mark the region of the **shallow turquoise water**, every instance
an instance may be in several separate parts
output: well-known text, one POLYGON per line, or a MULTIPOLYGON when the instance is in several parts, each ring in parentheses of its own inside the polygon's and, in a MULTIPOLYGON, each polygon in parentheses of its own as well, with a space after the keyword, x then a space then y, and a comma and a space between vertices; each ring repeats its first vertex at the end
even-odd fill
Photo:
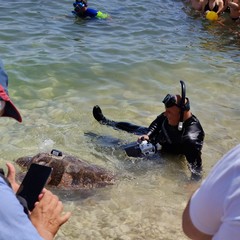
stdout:
POLYGON ((116 0, 106 3, 102 0, 89 2, 89 6, 109 13, 113 18, 109 20, 76 20, 71 16, 72 2, 37 1, 30 0, 0 3, 1 15, 0 52, 10 79, 9 88, 10 96, 21 112, 24 121, 21 125, 10 119, 1 119, 2 142, 0 147, 2 164, 25 155, 32 155, 42 150, 54 147, 110 169, 121 174, 121 178, 113 187, 85 193, 59 193, 68 209, 74 212, 72 218, 60 231, 57 239, 185 239, 181 231, 181 212, 193 187, 188 181, 189 173, 184 161, 177 162, 172 159, 163 159, 163 164, 147 161, 133 161, 120 152, 106 146, 99 147, 83 134, 88 132, 115 137, 127 142, 135 140, 135 136, 115 131, 98 124, 92 117, 92 106, 99 104, 106 115, 114 119, 127 120, 146 126, 164 109, 160 101, 168 93, 179 93, 180 89, 179 79, 185 80, 187 88, 187 94, 191 101, 192 112, 200 119, 206 133, 206 139, 203 151, 203 158, 205 175, 223 154, 239 142, 240 131, 238 125, 240 117, 239 96, 239 53, 240 41, 233 32, 239 31, 239 27, 231 25, 231 30, 217 23, 210 23, 190 10, 182 1, 166 1, 162 2, 150 1, 145 4, 135 0, 125 3, 116 0))

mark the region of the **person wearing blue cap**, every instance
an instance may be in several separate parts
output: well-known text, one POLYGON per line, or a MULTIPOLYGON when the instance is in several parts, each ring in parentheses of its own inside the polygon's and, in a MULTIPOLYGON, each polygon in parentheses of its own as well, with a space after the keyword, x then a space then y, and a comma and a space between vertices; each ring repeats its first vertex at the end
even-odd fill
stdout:
MULTIPOLYGON (((13 164, 7 163, 8 174, 6 178, 3 169, 0 169, 0 224, 1 228, 0 237, 1 240, 15 240, 19 239, 32 240, 52 240, 62 224, 63 224, 70 218, 70 212, 62 215, 63 207, 62 202, 53 194, 45 188, 39 197, 39 201, 36 205, 30 215, 28 212, 27 205, 25 200, 15 196, 19 186, 15 179, 15 169, 13 164)), ((3 64, 0 58, 0 117, 10 117, 16 119, 17 121, 22 122, 21 115, 10 99, 8 92, 8 77, 3 67, 3 64)))
POLYGON ((182 94, 178 95, 167 94, 163 101, 165 108, 165 112, 161 113, 148 127, 139 126, 128 122, 119 122, 107 119, 103 114, 101 108, 97 105, 93 107, 93 116, 101 124, 113 127, 115 129, 123 130, 134 134, 139 135, 138 142, 147 141, 159 147, 159 151, 178 155, 181 154, 185 156, 190 170, 192 174, 191 178, 198 181, 201 177, 202 167, 202 162, 201 153, 205 134, 201 125, 197 117, 192 114, 190 110, 190 103, 189 99, 185 97, 185 83, 181 80, 182 94))
POLYGON ((88 17, 88 18, 92 18, 105 19, 111 17, 107 14, 102 12, 88 7, 87 1, 83 0, 75 0, 77 1, 73 3, 74 9, 74 11, 72 11, 73 14, 78 17, 84 19, 88 17))

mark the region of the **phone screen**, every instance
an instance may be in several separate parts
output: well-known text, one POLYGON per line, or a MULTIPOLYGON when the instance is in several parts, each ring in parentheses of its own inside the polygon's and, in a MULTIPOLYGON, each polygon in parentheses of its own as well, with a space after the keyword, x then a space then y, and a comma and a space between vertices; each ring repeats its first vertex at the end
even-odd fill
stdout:
POLYGON ((41 193, 52 171, 51 167, 41 165, 33 163, 30 167, 23 180, 16 194, 22 197, 27 201, 28 207, 29 210, 32 211, 34 207, 35 203, 38 199, 39 194, 41 193))

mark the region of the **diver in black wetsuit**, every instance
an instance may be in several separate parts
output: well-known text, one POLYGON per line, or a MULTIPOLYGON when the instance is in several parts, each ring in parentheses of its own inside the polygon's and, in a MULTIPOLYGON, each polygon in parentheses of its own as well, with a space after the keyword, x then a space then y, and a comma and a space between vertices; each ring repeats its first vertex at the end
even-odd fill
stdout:
POLYGON ((184 154, 187 160, 189 168, 193 175, 201 176, 202 164, 201 153, 205 134, 199 121, 190 111, 190 103, 188 98, 185 98, 185 84, 181 80, 182 88, 182 96, 178 95, 172 95, 168 94, 163 100, 165 107, 165 112, 161 113, 148 127, 139 126, 126 122, 117 122, 106 118, 103 114, 99 106, 93 106, 93 117, 100 123, 112 127, 115 129, 123 130, 134 134, 139 135, 138 141, 147 140, 154 144, 160 143, 161 147, 161 151, 176 154, 184 154))

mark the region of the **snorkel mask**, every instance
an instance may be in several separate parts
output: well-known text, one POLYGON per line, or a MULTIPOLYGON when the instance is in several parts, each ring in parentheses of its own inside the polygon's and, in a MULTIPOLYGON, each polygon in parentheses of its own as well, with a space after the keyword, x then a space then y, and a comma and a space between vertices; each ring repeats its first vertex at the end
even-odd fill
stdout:
POLYGON ((74 10, 77 14, 78 13, 80 12, 82 8, 87 7, 87 3, 84 1, 79 1, 75 0, 77 1, 74 3, 73 2, 74 10))
POLYGON ((180 120, 178 124, 178 130, 181 131, 183 127, 183 123, 184 111, 189 111, 190 109, 190 103, 188 98, 186 98, 186 90, 185 83, 181 80, 180 79, 181 89, 181 99, 180 103, 177 103, 177 99, 176 95, 167 94, 165 98, 164 98, 162 102, 163 102, 166 108, 169 108, 173 106, 176 106, 181 109, 180 116, 180 120), (186 104, 185 102, 186 100, 186 104))
POLYGON ((163 102, 166 108, 171 108, 169 107, 175 106, 179 107, 181 106, 177 104, 177 102, 176 95, 168 94, 167 94, 165 98, 164 98, 162 102, 163 102))

